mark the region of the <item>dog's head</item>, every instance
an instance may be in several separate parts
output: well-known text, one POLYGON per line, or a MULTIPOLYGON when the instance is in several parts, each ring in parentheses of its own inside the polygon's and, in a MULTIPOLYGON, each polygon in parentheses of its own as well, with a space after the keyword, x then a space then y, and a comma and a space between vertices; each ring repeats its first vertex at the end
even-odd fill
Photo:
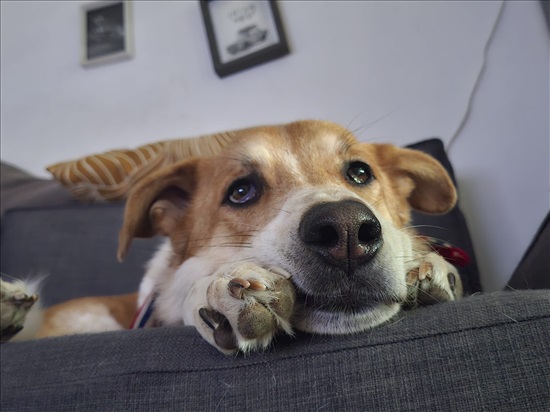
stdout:
POLYGON ((239 131, 235 139, 217 156, 190 159, 162 170, 141 182, 132 192, 127 203, 124 225, 120 234, 119 258, 124 256, 133 237, 149 237, 159 234, 170 238, 172 250, 171 266, 176 270, 176 276, 196 276, 181 269, 190 258, 197 258, 213 267, 240 260, 251 260, 262 266, 277 266, 289 272, 296 288, 298 301, 295 323, 298 328, 306 331, 340 333, 357 331, 381 322, 394 315, 406 296, 406 273, 414 266, 416 257, 414 237, 405 229, 411 209, 438 214, 450 210, 456 202, 456 191, 444 168, 431 157, 420 152, 391 145, 359 143, 348 130, 331 123, 316 121, 302 121, 286 125, 254 128, 239 131))

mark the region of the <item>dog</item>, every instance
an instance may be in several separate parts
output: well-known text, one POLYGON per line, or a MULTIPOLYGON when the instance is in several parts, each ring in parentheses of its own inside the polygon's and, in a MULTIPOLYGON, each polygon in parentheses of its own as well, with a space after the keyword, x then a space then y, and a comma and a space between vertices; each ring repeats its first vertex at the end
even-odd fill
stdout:
POLYGON ((204 339, 225 354, 260 350, 269 346, 277 333, 292 334, 294 330, 325 334, 345 334, 363 331, 383 324, 391 319, 405 306, 454 300, 462 296, 462 287, 457 270, 434 251, 407 226, 412 209, 431 214, 442 214, 452 209, 457 201, 456 190, 446 171, 434 158, 421 152, 389 145, 359 142, 349 130, 334 123, 310 120, 281 125, 256 127, 240 130, 219 155, 188 159, 158 171, 136 184, 127 200, 123 225, 120 231, 118 257, 122 261, 133 239, 162 235, 167 239, 151 260, 137 293, 121 296, 76 299, 44 310, 41 326, 33 337, 43 337, 123 329, 129 326, 138 307, 149 312, 147 322, 158 325, 193 325, 204 339))

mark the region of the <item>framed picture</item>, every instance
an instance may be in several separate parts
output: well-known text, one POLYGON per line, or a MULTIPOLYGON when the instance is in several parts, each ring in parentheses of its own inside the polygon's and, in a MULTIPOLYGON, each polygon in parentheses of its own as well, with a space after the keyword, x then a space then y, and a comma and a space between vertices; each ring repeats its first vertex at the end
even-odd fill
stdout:
POLYGON ((85 66, 102 63, 128 59, 133 56, 133 31, 131 2, 127 1, 102 1, 100 2, 86 3, 81 6, 81 64, 85 66))
POLYGON ((215 71, 221 77, 258 65, 283 56, 289 53, 288 45, 283 29, 279 12, 275 1, 269 0, 200 0, 201 8, 215 71))

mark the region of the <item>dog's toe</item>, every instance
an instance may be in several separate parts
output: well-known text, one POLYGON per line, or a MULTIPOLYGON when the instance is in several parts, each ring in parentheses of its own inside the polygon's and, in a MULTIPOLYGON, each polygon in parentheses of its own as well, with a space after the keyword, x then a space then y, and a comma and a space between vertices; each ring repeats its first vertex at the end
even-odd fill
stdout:
POLYGON ((238 317, 238 332, 246 339, 261 339, 272 334, 275 329, 276 331, 277 324, 276 320, 272 312, 267 307, 260 303, 256 302, 246 306, 240 313, 238 317))
POLYGON ((209 308, 202 307, 199 311, 201 322, 207 326, 209 335, 219 349, 225 352, 235 347, 244 352, 267 348, 277 332, 282 331, 292 333, 290 321, 294 306, 294 288, 289 278, 276 271, 269 270, 247 263, 236 267, 231 266, 220 271, 208 288, 207 299, 209 308))
POLYGON ((274 297, 269 304, 270 307, 277 316, 282 319, 289 319, 294 311, 295 297, 295 292, 293 284, 287 279, 283 279, 278 280, 273 286, 273 290, 277 292, 274 297))
POLYGON ((437 285, 423 285, 421 284, 419 288, 418 293, 417 300, 419 304, 425 306, 454 300, 453 296, 446 290, 442 288, 437 285))
POLYGON ((430 305, 454 300, 458 298, 462 295, 462 289, 459 276, 454 267, 444 260, 441 256, 436 253, 429 253, 420 264, 417 268, 412 269, 407 276, 407 282, 409 286, 409 300, 406 304, 410 306, 423 305, 430 305))

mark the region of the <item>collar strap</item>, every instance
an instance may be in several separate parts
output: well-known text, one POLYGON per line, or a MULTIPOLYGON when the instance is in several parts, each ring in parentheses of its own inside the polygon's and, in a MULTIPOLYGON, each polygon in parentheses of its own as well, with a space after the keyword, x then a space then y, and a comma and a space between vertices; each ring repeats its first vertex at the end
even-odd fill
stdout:
POLYGON ((432 237, 426 236, 420 236, 421 239, 428 243, 429 246, 437 253, 442 256, 445 260, 454 265, 461 267, 467 266, 470 262, 470 258, 468 254, 462 249, 455 246, 450 243, 432 237))
POLYGON ((153 314, 154 310, 154 306, 156 299, 156 293, 151 293, 146 299, 136 313, 130 325, 129 329, 133 329, 148 328, 159 326, 158 322, 154 318, 153 314))

